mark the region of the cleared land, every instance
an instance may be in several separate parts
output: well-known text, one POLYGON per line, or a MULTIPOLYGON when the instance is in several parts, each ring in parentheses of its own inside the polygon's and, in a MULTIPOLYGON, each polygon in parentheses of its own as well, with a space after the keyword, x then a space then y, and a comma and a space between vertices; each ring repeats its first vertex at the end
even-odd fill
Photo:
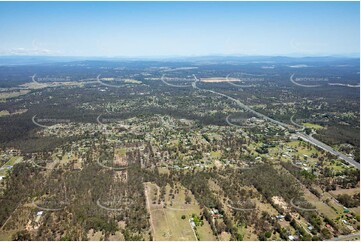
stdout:
POLYGON ((229 82, 238 82, 241 80, 237 78, 228 78, 218 77, 214 77, 212 78, 200 78, 201 82, 212 83, 229 82))
POLYGON ((31 91, 29 90, 18 90, 20 91, 16 91, 2 92, 0 94, 0 100, 3 99, 7 99, 21 96, 29 93, 31 91))
MULTIPOLYGON (((190 240, 197 240, 195 233, 190 225, 189 220, 192 216, 192 214, 198 215, 201 213, 201 209, 190 192, 183 188, 179 188, 178 193, 174 192, 174 199, 170 193, 170 188, 168 185, 165 194, 165 201, 158 203, 160 194, 159 187, 151 183, 145 183, 145 189, 147 198, 148 210, 149 208, 153 237, 154 240, 181 240, 185 241, 190 240), (192 200, 190 204, 185 204, 185 193, 188 192, 188 195, 192 200), (185 218, 181 219, 184 214, 185 218)), ((204 219, 204 224, 201 226, 197 226, 196 230, 199 235, 199 240, 215 240, 209 224, 204 219)))
POLYGON ((321 126, 321 125, 309 123, 303 123, 304 126, 308 128, 311 128, 317 130, 325 128, 321 126))
POLYGON ((358 188, 351 188, 347 189, 338 189, 334 191, 330 191, 329 193, 335 196, 343 194, 354 195, 358 193, 360 193, 360 189, 358 188))

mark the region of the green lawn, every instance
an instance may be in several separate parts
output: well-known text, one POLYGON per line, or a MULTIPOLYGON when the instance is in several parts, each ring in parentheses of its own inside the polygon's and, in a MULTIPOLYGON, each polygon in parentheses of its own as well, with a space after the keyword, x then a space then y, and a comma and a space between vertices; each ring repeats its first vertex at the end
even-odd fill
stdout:
MULTIPOLYGON (((20 156, 15 156, 11 158, 9 158, 11 159, 2 166, 4 168, 8 166, 14 166, 14 164, 21 161, 22 159, 22 157, 20 156)), ((7 169, 0 170, 0 176, 6 176, 7 172, 8 169, 6 168, 7 169)))
POLYGON ((219 159, 220 159, 221 155, 221 151, 213 151, 210 153, 212 158, 219 159))
POLYGON ((314 129, 317 130, 325 128, 320 125, 309 123, 303 123, 303 127, 304 126, 308 128, 314 129))
POLYGON ((15 163, 20 161, 20 158, 23 158, 19 156, 16 156, 12 157, 7 163, 6 162, 4 166, 13 166, 15 163))

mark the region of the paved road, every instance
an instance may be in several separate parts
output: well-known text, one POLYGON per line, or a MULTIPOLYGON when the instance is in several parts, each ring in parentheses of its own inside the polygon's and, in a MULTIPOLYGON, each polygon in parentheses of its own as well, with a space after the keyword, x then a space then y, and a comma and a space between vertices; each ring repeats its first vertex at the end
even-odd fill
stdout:
POLYGON ((295 74, 292 74, 290 77, 290 81, 294 84, 298 86, 311 88, 314 87, 318 87, 322 85, 310 85, 300 84, 293 80, 293 78, 295 74))
POLYGON ((309 135, 304 134, 299 132, 297 132, 297 135, 302 139, 334 155, 347 162, 358 169, 360 169, 360 163, 357 162, 351 158, 347 156, 342 153, 335 150, 331 147, 324 143, 314 138, 309 135))
POLYGON ((336 238, 331 239, 330 241, 347 241, 354 240, 360 237, 360 233, 354 233, 352 234, 340 236, 336 238))
MULTIPOLYGON (((358 169, 360 169, 360 164, 351 158, 335 150, 331 147, 324 143, 316 139, 309 135, 303 134, 305 133, 296 132, 299 138, 316 146, 338 157, 358 169)), ((199 83, 199 79, 194 75, 195 80, 192 84, 192 87, 199 90, 206 91, 225 97, 233 101, 239 105, 242 108, 252 113, 258 117, 269 121, 287 129, 293 129, 290 125, 273 119, 252 109, 238 100, 229 96, 212 90, 206 89, 202 89, 196 86, 198 81, 199 83)))
POLYGON ((269 117, 254 110, 248 106, 244 104, 238 100, 234 98, 229 96, 212 90, 206 89, 197 88, 196 83, 199 82, 199 78, 198 80, 195 75, 193 75, 196 81, 192 83, 193 88, 195 88, 199 90, 206 91, 222 96, 227 98, 233 101, 238 104, 241 108, 252 113, 256 116, 263 119, 267 120, 283 127, 288 129, 292 127, 290 125, 273 119, 269 117))
POLYGON ((294 115, 292 115, 290 119, 290 122, 295 126, 301 128, 301 132, 302 131, 306 128, 305 127, 295 122, 294 121, 293 119, 294 115))

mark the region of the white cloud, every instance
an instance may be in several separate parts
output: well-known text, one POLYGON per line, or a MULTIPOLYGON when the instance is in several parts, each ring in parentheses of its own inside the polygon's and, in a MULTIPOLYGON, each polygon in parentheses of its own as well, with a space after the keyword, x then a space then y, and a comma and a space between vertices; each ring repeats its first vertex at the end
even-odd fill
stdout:
POLYGON ((59 51, 49 50, 51 49, 41 48, 36 47, 34 48, 13 48, 4 50, 0 50, 0 55, 55 55, 60 53, 59 51))

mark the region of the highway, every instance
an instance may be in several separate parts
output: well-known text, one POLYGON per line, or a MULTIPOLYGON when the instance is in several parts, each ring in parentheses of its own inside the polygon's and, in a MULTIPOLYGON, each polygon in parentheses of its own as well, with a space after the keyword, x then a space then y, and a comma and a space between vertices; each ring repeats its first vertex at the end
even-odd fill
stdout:
MULTIPOLYGON (((296 132, 297 136, 303 140, 316 146, 332 154, 345 161, 359 170, 360 168, 360 164, 351 158, 335 150, 331 147, 324 143, 316 139, 309 135, 303 134, 305 133, 296 132)), ((202 89, 196 86, 198 81, 199 83, 199 79, 194 75, 195 80, 192 84, 192 87, 199 90, 203 91, 207 91, 227 98, 233 101, 243 109, 248 111, 252 113, 258 117, 269 121, 287 129, 293 129, 290 125, 273 119, 269 117, 254 110, 248 106, 244 104, 238 100, 229 96, 212 90, 206 89, 202 89)))
POLYGON ((304 134, 299 132, 297 132, 298 137, 302 138, 301 139, 306 141, 328 152, 334 155, 347 162, 351 165, 358 169, 360 169, 360 163, 357 162, 351 158, 347 156, 342 153, 335 150, 331 147, 324 143, 316 139, 309 135, 304 134))
POLYGON ((196 83, 199 82, 199 81, 195 75, 193 75, 196 81, 192 83, 192 87, 197 89, 199 90, 206 91, 222 96, 227 98, 233 101, 243 109, 252 113, 256 116, 258 117, 269 121, 283 127, 287 129, 291 128, 291 126, 290 125, 273 119, 269 117, 254 110, 248 106, 244 104, 238 100, 234 98, 229 96, 212 90, 206 89, 197 88, 196 83))

